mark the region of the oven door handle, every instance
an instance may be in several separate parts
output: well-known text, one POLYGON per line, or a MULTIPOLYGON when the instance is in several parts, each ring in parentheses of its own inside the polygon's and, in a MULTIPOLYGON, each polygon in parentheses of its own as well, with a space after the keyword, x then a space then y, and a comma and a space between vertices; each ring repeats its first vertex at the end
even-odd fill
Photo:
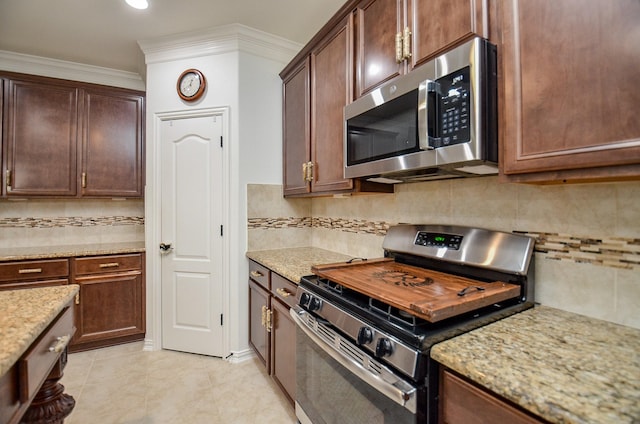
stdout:
MULTIPOLYGON (((298 306, 290 308, 290 314, 300 329, 319 347, 326 353, 352 373, 390 399, 413 413, 417 413, 417 401, 416 397, 417 389, 405 381, 400 378, 392 371, 363 352, 364 362, 371 362, 376 364, 376 368, 380 369, 380 375, 371 371, 366 369, 362 363, 338 350, 336 347, 320 336, 303 320, 302 316, 309 313, 298 306)), ((345 339, 343 337, 340 343, 348 345, 353 349, 357 351, 362 351, 361 349, 345 339)), ((314 317, 315 325, 321 325, 314 317)))

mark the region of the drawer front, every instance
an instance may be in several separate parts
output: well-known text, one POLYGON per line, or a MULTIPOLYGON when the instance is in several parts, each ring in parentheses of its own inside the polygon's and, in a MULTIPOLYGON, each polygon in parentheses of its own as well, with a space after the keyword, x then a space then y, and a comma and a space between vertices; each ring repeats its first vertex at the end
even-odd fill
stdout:
POLYGON ((54 277, 67 277, 69 274, 69 263, 68 259, 55 259, 51 260, 25 261, 0 263, 0 281, 15 281, 24 280, 47 279, 54 277))
POLYGON ((251 279, 265 288, 265 289, 270 290, 270 271, 265 267, 255 262, 250 260, 249 263, 249 275, 251 279))
POLYGON ((272 294, 290 307, 295 306, 297 286, 296 284, 281 276, 275 273, 272 273, 272 294))
POLYGON ((114 255, 74 258, 73 263, 75 275, 81 275, 105 273, 140 270, 142 269, 142 254, 130 254, 126 255, 114 255))
POLYGON ((57 279, 44 279, 35 281, 31 280, 25 281, 14 281, 0 282, 0 290, 11 290, 29 288, 47 287, 65 285, 69 284, 68 278, 61 278, 57 279))
POLYGON ((74 331, 74 319, 73 304, 70 304, 31 347, 23 356, 19 361, 20 377, 20 397, 22 402, 26 402, 33 397, 48 375, 56 362, 70 341, 74 331))

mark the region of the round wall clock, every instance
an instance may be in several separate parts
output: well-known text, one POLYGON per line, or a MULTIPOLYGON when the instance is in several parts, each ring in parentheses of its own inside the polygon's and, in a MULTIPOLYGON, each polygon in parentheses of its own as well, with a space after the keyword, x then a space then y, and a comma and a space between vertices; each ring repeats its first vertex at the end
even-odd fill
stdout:
POLYGON ((177 83, 177 91, 180 98, 186 101, 194 101, 200 98, 204 93, 206 86, 206 80, 203 74, 198 69, 186 69, 179 77, 177 83))

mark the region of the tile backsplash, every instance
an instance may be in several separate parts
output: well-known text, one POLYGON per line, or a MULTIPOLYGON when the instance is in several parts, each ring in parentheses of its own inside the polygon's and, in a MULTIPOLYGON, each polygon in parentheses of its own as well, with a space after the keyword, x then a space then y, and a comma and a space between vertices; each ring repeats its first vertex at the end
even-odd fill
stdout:
POLYGON ((500 183, 495 176, 475 179, 438 181, 398 185, 394 194, 304 199, 283 199, 280 185, 248 185, 247 190, 248 222, 248 250, 259 250, 286 247, 313 246, 361 257, 382 257, 382 241, 389 226, 399 223, 431 223, 475 226, 525 234, 536 238, 535 265, 536 301, 546 305, 622 324, 640 328, 640 207, 640 182, 539 186, 500 183))
POLYGON ((0 247, 41 247, 49 246, 144 241, 144 200, 120 200, 102 199, 90 200, 85 199, 61 200, 49 200, 31 199, 22 201, 1 201, 0 206, 0 247))

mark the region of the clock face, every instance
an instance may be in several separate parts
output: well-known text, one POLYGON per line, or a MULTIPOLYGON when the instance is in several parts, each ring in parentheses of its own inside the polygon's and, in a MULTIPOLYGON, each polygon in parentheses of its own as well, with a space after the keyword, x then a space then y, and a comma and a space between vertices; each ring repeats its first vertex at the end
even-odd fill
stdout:
POLYGON ((190 69, 182 73, 178 80, 178 94, 183 100, 190 101, 198 99, 204 92, 206 82, 202 73, 194 69, 190 69))

